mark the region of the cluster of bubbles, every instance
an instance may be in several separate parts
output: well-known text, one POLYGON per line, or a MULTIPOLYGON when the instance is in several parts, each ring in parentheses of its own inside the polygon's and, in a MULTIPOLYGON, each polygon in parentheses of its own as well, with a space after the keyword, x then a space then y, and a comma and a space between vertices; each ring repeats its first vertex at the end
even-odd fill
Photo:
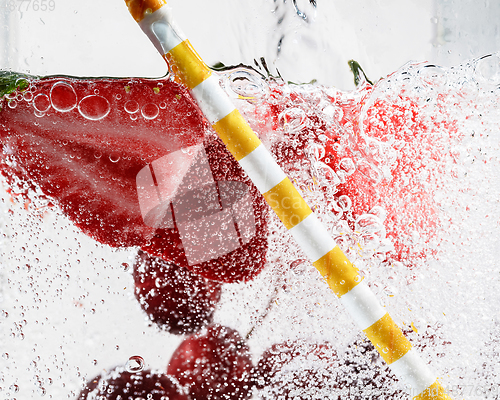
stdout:
MULTIPOLYGON (((301 137, 309 137, 304 152, 307 166, 292 176, 320 213, 342 248, 354 250, 348 255, 360 265, 362 260, 373 260, 376 255, 384 255, 392 249, 392 244, 386 235, 385 221, 387 212, 381 207, 375 207, 365 214, 354 217, 349 225, 345 219, 352 214, 353 200, 347 195, 336 196, 336 188, 358 171, 376 183, 390 177, 387 166, 393 162, 392 148, 396 139, 390 136, 375 139, 366 136, 365 129, 371 117, 368 111, 377 99, 406 92, 419 101, 418 105, 429 118, 437 117, 430 111, 438 109, 457 120, 462 135, 467 135, 468 144, 475 143, 481 129, 487 129, 489 121, 500 121, 500 116, 490 110, 497 108, 500 91, 500 54, 493 54, 453 68, 447 68, 426 64, 410 64, 378 83, 372 88, 362 84, 355 92, 343 93, 332 89, 305 85, 301 86, 283 85, 279 96, 272 90, 274 83, 249 69, 239 68, 222 74, 224 87, 253 124, 260 125, 254 110, 264 103, 281 105, 292 95, 300 94, 299 100, 281 111, 277 117, 279 134, 298 145, 301 137), (357 134, 351 121, 340 123, 344 116, 343 108, 337 105, 362 96, 367 100, 360 112, 359 129, 357 134), (349 146, 354 156, 342 158, 335 166, 329 162, 327 149, 336 146, 339 151, 349 146), (325 130, 337 133, 341 140, 333 145, 325 130), (478 107, 467 109, 472 102, 478 107)), ((48 93, 40 93, 32 81, 26 90, 7 95, 7 107, 14 108, 24 101, 32 104, 36 115, 42 117, 52 109, 58 112, 76 111, 88 120, 97 121, 107 117, 117 102, 131 118, 155 119, 168 105, 127 101, 117 95, 112 101, 95 92, 79 100, 74 89, 67 81, 55 82, 48 93)), ((276 317, 279 323, 269 323, 280 334, 293 323, 295 329, 299 324, 293 303, 301 292, 309 300, 306 307, 308 327, 319 325, 319 333, 332 319, 340 326, 333 308, 323 307, 326 301, 318 295, 307 280, 311 265, 293 251, 280 253, 275 257, 290 265, 290 278, 282 288, 291 296, 280 295, 276 302, 286 309, 289 301, 292 306, 288 308, 290 315, 276 317)), ((399 292, 407 289, 408 273, 404 266, 383 264, 381 256, 377 265, 384 267, 382 272, 373 271, 374 291, 381 280, 389 282, 380 285, 380 291, 387 299, 400 298, 412 299, 414 306, 401 302, 396 310, 404 315, 405 309, 425 309, 421 313, 423 321, 415 324, 420 329, 433 321, 430 309, 438 307, 432 301, 433 291, 444 291, 446 287, 422 288, 429 291, 429 306, 417 295, 418 291, 415 287, 403 296, 394 296, 399 292)), ((0 322, 5 319, 15 342, 24 344, 28 341, 32 319, 26 317, 18 318, 11 310, 0 310, 0 322)), ((466 160, 475 165, 488 160, 486 148, 475 152, 460 145, 454 151, 459 166, 466 160)), ((34 358, 29 372, 39 376, 33 378, 37 395, 44 396, 53 378, 40 377, 40 361, 34 358)), ((490 355, 483 357, 490 366, 490 385, 497 381, 498 332, 491 340, 490 355)), ((22 384, 0 381, 1 395, 7 398, 15 398, 22 389, 22 384)), ((469 279, 468 290, 478 298, 484 295, 469 276, 453 279, 454 270, 448 274, 450 284, 461 279, 465 282, 469 279)), ((144 370, 144 358, 137 356, 129 358, 125 369, 131 373, 144 370)), ((423 358, 434 359, 431 354, 444 353, 447 345, 429 339, 428 353, 423 358)), ((466 365, 467 354, 447 363, 451 382, 456 373, 454 369, 466 365)), ((8 349, 0 355, 4 362, 14 364, 15 352, 8 349)), ((453 170, 449 167, 454 179, 461 179, 471 171, 465 168, 453 170)), ((473 307, 476 300, 471 293, 464 301, 464 307, 473 307)), ((93 303, 88 315, 99 314, 99 307, 93 303)), ((122 271, 130 270, 129 263, 122 262, 122 271)), ((464 376, 474 377, 474 373, 464 368, 464 376)), ((459 331, 453 338, 453 345, 459 342, 459 331)), ((479 238, 472 245, 478 247, 484 238, 479 238)), ((448 302, 453 303, 451 296, 442 295, 448 302)), ((60 368, 71 368, 62 363, 60 368)), ((447 353, 441 362, 446 363, 447 353)), ((470 208, 480 206, 470 203, 470 208)), ((323 281, 316 286, 323 288, 323 281)))
POLYGON ((274 90, 279 79, 273 78, 267 79, 253 69, 239 67, 222 73, 222 84, 229 96, 239 102, 239 107, 243 110, 250 123, 259 124, 255 117, 257 109, 266 103, 278 105, 291 104, 278 114, 278 118, 280 140, 290 141, 295 148, 300 149, 303 138, 308 138, 304 151, 309 164, 306 168, 300 167, 287 171, 292 180, 296 179, 304 194, 310 196, 310 187, 320 197, 315 199, 310 198, 319 210, 327 202, 330 206, 325 210, 327 219, 335 222, 334 232, 345 249, 361 243, 363 250, 356 252, 357 256, 368 259, 376 253, 386 253, 393 248, 386 236, 384 225, 385 211, 379 207, 353 220, 354 230, 345 223, 344 217, 352 213, 352 199, 345 195, 335 196, 338 185, 345 183, 349 176, 358 170, 376 183, 382 181, 382 174, 369 159, 359 152, 353 152, 359 158, 343 157, 336 166, 330 164, 330 155, 326 153, 326 148, 331 147, 338 151, 347 146, 356 147, 355 138, 351 123, 340 124, 345 114, 343 109, 331 99, 348 102, 352 98, 364 95, 366 87, 354 93, 342 93, 336 90, 312 85, 293 85, 279 84, 279 91, 274 90), (326 131, 334 132, 342 139, 337 143, 333 144, 326 131))
MULTIPOLYGON (((16 83, 16 87, 24 87, 24 89, 15 91, 5 96, 7 101, 7 107, 15 109, 22 100, 32 104, 36 116, 42 117, 52 109, 58 112, 65 113, 77 110, 81 116, 90 121, 97 121, 102 120, 108 116, 114 106, 122 107, 130 116, 130 120, 136 120, 140 114, 146 120, 155 120, 159 115, 161 110, 167 109, 167 104, 163 101, 158 104, 151 102, 141 105, 136 100, 129 100, 120 106, 120 103, 123 97, 120 93, 114 95, 112 101, 101 95, 97 89, 91 94, 85 96, 79 99, 75 90, 71 83, 66 81, 60 81, 53 84, 48 93, 42 92, 37 88, 35 80, 29 80, 25 78, 20 78, 16 83)), ((155 92, 159 91, 160 88, 156 88, 155 92)))

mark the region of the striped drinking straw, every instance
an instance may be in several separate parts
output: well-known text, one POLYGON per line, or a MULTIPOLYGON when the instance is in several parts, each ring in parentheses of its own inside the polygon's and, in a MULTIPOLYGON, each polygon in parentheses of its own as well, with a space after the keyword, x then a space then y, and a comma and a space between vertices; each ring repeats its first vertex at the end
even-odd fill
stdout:
POLYGON ((176 77, 189 89, 201 110, 230 152, 240 164, 269 204, 338 297, 359 327, 364 332, 397 377, 411 387, 415 399, 421 400, 450 398, 399 328, 378 301, 357 270, 342 252, 324 226, 318 219, 236 108, 220 86, 219 81, 211 72, 176 25, 164 0, 125 0, 131 14, 170 66, 176 77))

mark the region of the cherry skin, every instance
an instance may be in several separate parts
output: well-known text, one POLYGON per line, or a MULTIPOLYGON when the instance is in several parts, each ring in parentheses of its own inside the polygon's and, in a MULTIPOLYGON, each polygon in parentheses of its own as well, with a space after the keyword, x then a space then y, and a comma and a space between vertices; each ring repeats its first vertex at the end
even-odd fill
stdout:
POLYGON ((175 379, 162 373, 145 370, 135 373, 127 372, 124 367, 117 367, 108 372, 97 376, 88 382, 86 387, 79 395, 78 400, 114 400, 118 399, 127 400, 145 399, 152 400, 190 400, 184 389, 179 384, 175 379))
POLYGON ((167 370, 168 374, 173 376, 183 385, 188 387, 189 394, 192 400, 215 400, 222 399, 239 400, 251 398, 253 384, 252 375, 253 367, 248 346, 238 332, 230 328, 218 325, 212 325, 205 330, 189 337, 177 348, 172 357, 167 370))
POLYGON ((173 334, 188 334, 196 332, 210 323, 221 293, 221 284, 204 278, 195 274, 188 269, 152 256, 140 250, 135 261, 133 274, 135 285, 135 295, 141 307, 147 314, 150 320, 155 323, 161 328, 173 334))

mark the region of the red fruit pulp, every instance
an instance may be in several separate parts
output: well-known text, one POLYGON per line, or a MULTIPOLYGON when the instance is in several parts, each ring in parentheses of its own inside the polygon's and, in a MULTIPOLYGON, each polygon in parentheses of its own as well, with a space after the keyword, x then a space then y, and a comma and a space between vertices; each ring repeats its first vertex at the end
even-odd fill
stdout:
POLYGON ((158 372, 154 372, 147 370, 135 373, 128 372, 122 367, 118 367, 107 373, 100 375, 89 381, 86 387, 79 395, 78 400, 100 400, 135 399, 162 400, 166 399, 173 400, 190 400, 189 396, 185 393, 183 389, 176 380, 169 376, 158 372))
POLYGON ((207 330, 191 336, 184 340, 174 353, 168 366, 167 373, 175 377, 183 385, 187 386, 190 397, 194 400, 207 400, 226 399, 237 400, 246 399, 251 396, 253 383, 252 378, 253 367, 248 346, 238 332, 230 328, 218 325, 212 325, 207 330))
POLYGON ((139 250, 134 267, 133 275, 135 284, 135 295, 141 306, 153 322, 170 333, 179 334, 194 333, 210 323, 221 293, 221 284, 211 281, 193 273, 187 269, 165 261, 160 258, 153 257, 139 250))

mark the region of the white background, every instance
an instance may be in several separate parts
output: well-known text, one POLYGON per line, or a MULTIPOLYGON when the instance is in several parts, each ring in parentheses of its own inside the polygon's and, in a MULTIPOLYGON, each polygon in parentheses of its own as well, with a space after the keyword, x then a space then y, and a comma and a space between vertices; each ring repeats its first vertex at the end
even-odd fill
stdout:
MULTIPOLYGON (((500 1, 436 0, 319 0, 316 10, 305 0, 297 0, 298 7, 308 16, 308 23, 297 16, 291 1, 275 0, 173 0, 169 2, 174 11, 177 21, 197 50, 209 65, 219 62, 229 65, 243 63, 251 66, 254 60, 264 57, 272 72, 278 70, 287 81, 306 82, 316 79, 321 83, 343 89, 353 88, 352 78, 347 65, 348 60, 355 59, 363 66, 368 76, 375 80, 390 74, 408 61, 427 61, 448 66, 498 50, 500 43, 498 24, 500 16, 500 1), (281 54, 277 54, 278 41, 282 38, 281 54)), ((0 0, 0 31, 0 67, 42 75, 59 73, 86 76, 162 76, 165 72, 165 64, 129 15, 123 1, 84 0, 54 0, 55 11, 41 11, 42 1, 49 5, 48 0, 0 0)))

